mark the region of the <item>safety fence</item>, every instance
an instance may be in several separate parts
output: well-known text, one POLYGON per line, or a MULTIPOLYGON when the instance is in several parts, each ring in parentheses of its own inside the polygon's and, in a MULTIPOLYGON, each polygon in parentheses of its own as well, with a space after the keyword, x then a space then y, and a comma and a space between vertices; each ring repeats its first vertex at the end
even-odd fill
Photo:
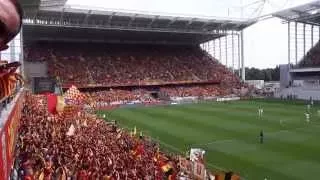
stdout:
POLYGON ((1 178, 4 179, 9 179, 14 160, 14 155, 15 145, 17 137, 17 133, 22 113, 24 103, 25 93, 23 89, 21 89, 14 98, 11 99, 6 105, 5 109, 2 110, 1 118, 2 122, 0 132, 0 170, 1 178))

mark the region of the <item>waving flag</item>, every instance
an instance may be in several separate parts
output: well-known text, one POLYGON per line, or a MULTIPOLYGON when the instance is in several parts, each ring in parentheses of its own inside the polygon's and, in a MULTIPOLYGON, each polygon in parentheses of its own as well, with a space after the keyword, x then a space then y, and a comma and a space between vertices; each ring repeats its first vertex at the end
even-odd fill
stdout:
POLYGON ((85 99, 85 95, 84 95, 80 92, 76 86, 72 85, 65 93, 64 95, 65 103, 68 105, 77 105, 81 104, 84 100, 85 99))

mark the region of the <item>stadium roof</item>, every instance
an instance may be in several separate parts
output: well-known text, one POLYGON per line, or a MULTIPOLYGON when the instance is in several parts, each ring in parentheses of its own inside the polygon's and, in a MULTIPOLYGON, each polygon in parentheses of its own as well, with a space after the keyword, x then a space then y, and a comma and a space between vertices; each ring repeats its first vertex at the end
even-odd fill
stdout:
POLYGON ((320 1, 318 0, 306 4, 288 9, 274 13, 273 14, 274 17, 278 17, 287 21, 294 21, 303 23, 316 25, 319 26, 320 24, 320 1))
POLYGON ((75 6, 63 5, 62 0, 54 6, 45 6, 41 0, 37 10, 34 7, 35 14, 31 10, 25 13, 24 22, 24 37, 28 40, 73 40, 89 40, 93 41, 97 40, 102 41, 150 41, 161 43, 197 44, 226 35, 227 32, 235 31, 239 31, 255 23, 256 20, 207 17, 194 17, 186 15, 178 15, 132 11, 100 9, 80 6, 75 6))
POLYGON ((63 7, 67 1, 68 0, 19 0, 24 11, 24 15, 27 16, 35 16, 36 14, 39 10, 40 9, 48 7, 52 8, 56 8, 63 7))

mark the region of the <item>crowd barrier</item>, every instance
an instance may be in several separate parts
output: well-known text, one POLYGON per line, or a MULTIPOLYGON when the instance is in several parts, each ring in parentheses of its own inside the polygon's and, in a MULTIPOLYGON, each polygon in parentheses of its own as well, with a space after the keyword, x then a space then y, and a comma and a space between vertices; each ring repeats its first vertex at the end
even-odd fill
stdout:
POLYGON ((62 88, 66 89, 72 87, 70 86, 75 85, 79 88, 107 88, 126 87, 139 87, 146 86, 144 87, 151 86, 159 86, 178 85, 184 85, 188 84, 192 85, 201 84, 219 84, 221 83, 220 80, 211 80, 209 81, 205 80, 201 80, 197 81, 174 81, 170 82, 158 81, 141 81, 132 83, 122 84, 112 84, 108 83, 107 85, 105 84, 85 84, 78 82, 62 82, 62 88))
POLYGON ((8 110, 8 112, 4 113, 2 118, 6 118, 1 120, 4 122, 4 123, 0 130, 0 173, 2 179, 10 179, 10 172, 13 166, 14 162, 14 154, 15 146, 19 124, 19 122, 21 118, 25 95, 23 90, 21 90, 12 101, 10 105, 7 106, 11 106, 10 107, 6 107, 8 110))
POLYGON ((172 97, 170 101, 165 101, 145 102, 140 102, 142 101, 136 102, 121 102, 104 103, 104 102, 93 104, 94 109, 99 111, 108 110, 112 110, 118 108, 126 108, 142 106, 150 106, 167 105, 172 104, 170 105, 183 104, 197 103, 215 101, 219 102, 232 101, 242 100, 244 98, 236 96, 232 97, 197 97, 193 96, 195 97, 172 97))
POLYGON ((153 102, 135 102, 117 103, 98 103, 92 106, 94 109, 95 110, 99 111, 108 110, 112 110, 118 108, 126 108, 142 106, 149 106, 162 105, 167 104, 167 103, 160 101, 157 101, 153 102))

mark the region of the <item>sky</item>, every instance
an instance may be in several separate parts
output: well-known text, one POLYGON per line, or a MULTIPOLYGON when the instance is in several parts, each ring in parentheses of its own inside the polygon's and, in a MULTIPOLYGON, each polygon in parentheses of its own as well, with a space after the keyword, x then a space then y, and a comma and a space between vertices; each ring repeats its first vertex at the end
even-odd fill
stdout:
MULTIPOLYGON (((131 10, 149 12, 154 12, 174 14, 186 14, 192 16, 212 16, 216 17, 245 18, 252 18, 292 7, 314 1, 312 0, 115 0, 68 0, 67 4, 73 5, 72 4, 116 10, 131 10)), ((287 33, 287 25, 282 23, 280 19, 274 18, 259 22, 244 30, 244 44, 245 66, 250 67, 263 68, 274 67, 277 65, 287 63, 288 56, 287 33)))

